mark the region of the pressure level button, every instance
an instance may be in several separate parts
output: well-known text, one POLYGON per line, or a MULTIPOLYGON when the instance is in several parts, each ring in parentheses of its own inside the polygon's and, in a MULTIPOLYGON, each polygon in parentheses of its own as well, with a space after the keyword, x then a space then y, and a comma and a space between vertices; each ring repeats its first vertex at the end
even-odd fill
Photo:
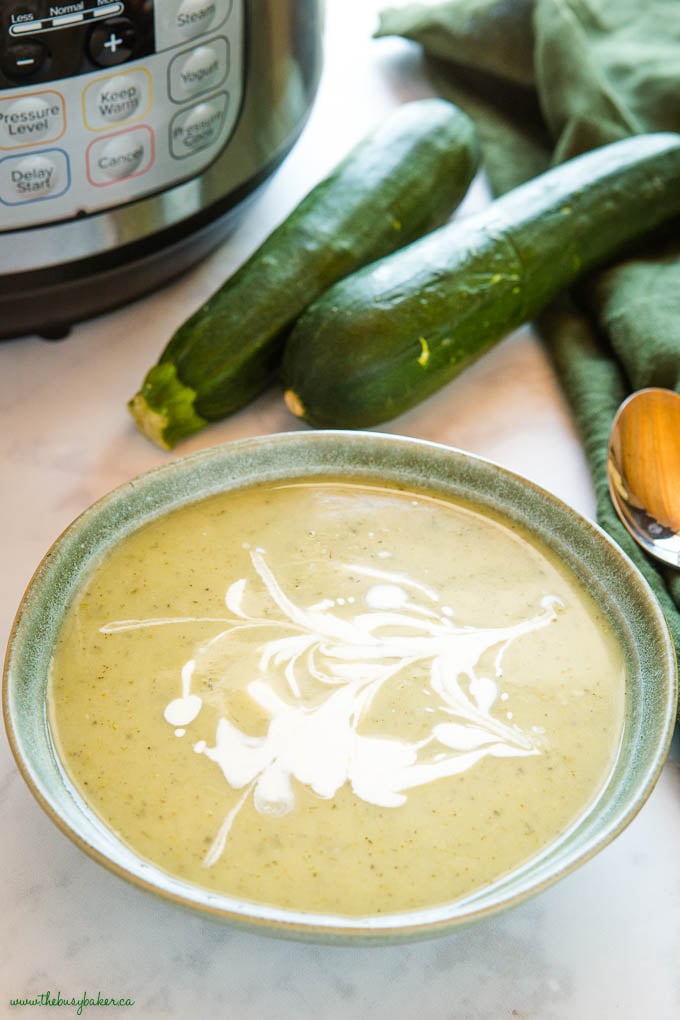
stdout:
POLYGON ((65 120, 63 100, 59 94, 53 92, 46 91, 0 101, 0 149, 17 148, 59 138, 65 129, 65 120))

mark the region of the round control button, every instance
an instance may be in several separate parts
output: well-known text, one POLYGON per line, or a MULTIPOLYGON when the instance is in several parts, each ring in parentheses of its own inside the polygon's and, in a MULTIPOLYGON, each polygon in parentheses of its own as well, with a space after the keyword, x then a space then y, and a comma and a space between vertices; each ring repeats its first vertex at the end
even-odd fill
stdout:
POLYGON ((223 82, 229 70, 229 48, 227 39, 219 37, 194 49, 180 53, 171 61, 169 72, 169 90, 171 99, 175 102, 182 102, 212 89, 223 82))
POLYGON ((43 155, 31 155, 18 160, 12 165, 9 176, 13 190, 22 200, 34 199, 49 195, 54 192, 60 183, 57 164, 51 159, 43 155))
POLYGON ((10 45, 3 55, 1 65, 3 73, 11 80, 23 80, 38 72, 46 63, 50 55, 48 48, 42 42, 35 40, 26 40, 21 42, 10 45))
MULTIPOLYGON (((57 199, 69 190, 71 183, 68 155, 62 150, 54 148, 35 153, 11 156, 0 160, 0 206, 26 206, 49 199, 57 199)), ((3 222, 7 216, 6 208, 2 214, 3 222)))
POLYGON ((217 13, 217 0, 182 0, 176 15, 176 27, 179 34, 182 38, 192 38, 208 31, 213 23, 217 13))
POLYGON ((210 87, 218 78, 221 72, 220 59, 214 47, 205 45, 197 48, 183 63, 179 72, 180 79, 187 93, 204 90, 210 87))
POLYGON ((146 125, 140 125, 124 131, 98 138, 89 145, 86 151, 86 170, 89 183, 97 187, 114 186, 119 182, 148 173, 154 163, 155 155, 155 141, 153 131, 146 125))
POLYGON ((227 93, 222 94, 198 104, 194 107, 177 115, 171 123, 170 130, 171 154, 176 157, 182 157, 210 146, 219 140, 224 123, 228 100, 227 93))
POLYGON ((204 102, 195 108, 186 118, 183 123, 183 143, 187 150, 195 150, 211 143, 219 132, 223 118, 222 112, 218 106, 210 102, 204 102))
POLYGON ((118 135, 106 141, 98 150, 96 154, 96 168, 100 175, 111 180, 120 180, 132 175, 137 171, 147 158, 147 145, 144 138, 140 132, 132 132, 118 135))
POLYGON ((93 28, 89 38, 88 47, 90 57, 95 64, 104 67, 114 66, 125 62, 133 56, 137 39, 136 29, 132 21, 126 18, 112 18, 93 28))
POLYGON ((5 148, 19 147, 58 137, 64 129, 64 116, 63 103, 56 93, 44 93, 27 95, 15 100, 0 101, 0 147, 5 148))
POLYGON ((104 121, 117 122, 133 117, 139 111, 144 98, 140 82, 131 75, 119 75, 107 80, 97 94, 97 110, 99 115, 104 121))

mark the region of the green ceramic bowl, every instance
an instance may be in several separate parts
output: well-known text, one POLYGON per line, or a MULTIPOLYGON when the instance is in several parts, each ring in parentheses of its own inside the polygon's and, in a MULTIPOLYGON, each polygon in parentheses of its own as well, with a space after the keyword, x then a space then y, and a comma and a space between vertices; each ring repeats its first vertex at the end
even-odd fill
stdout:
POLYGON ((450 448, 372 433, 342 432, 296 432, 236 442, 175 461, 122 486, 90 508, 69 527, 42 561, 19 608, 6 659, 4 698, 5 722, 16 760, 32 792, 59 827, 94 859, 146 890, 236 924, 267 933, 327 942, 390 941, 436 934, 488 916, 521 901, 563 877, 603 848, 632 820, 654 787, 667 753, 674 724, 677 696, 674 654, 668 630, 656 600, 639 573, 606 534, 552 496, 498 466, 450 448), (623 647, 628 671, 626 719, 621 749, 609 780, 591 810, 537 858, 466 899, 404 914, 348 919, 267 907, 216 894, 172 877, 133 853, 96 817, 72 787, 56 755, 46 716, 48 673, 53 647, 65 609, 93 558, 112 547, 132 531, 167 510, 223 490, 262 481, 309 475, 340 474, 423 485, 453 496, 470 499, 524 525, 559 555, 604 607, 623 647))

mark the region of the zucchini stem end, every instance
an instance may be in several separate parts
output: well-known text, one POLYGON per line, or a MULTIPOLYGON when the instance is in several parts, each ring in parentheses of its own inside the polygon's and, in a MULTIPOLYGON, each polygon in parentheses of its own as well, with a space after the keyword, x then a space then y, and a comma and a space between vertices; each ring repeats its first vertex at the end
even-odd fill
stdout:
POLYGON ((195 411, 196 390, 182 383, 177 374, 175 365, 170 362, 162 362, 152 367, 147 374, 141 388, 128 403, 128 408, 139 430, 157 445, 169 451, 181 440, 203 429, 209 422, 195 411))

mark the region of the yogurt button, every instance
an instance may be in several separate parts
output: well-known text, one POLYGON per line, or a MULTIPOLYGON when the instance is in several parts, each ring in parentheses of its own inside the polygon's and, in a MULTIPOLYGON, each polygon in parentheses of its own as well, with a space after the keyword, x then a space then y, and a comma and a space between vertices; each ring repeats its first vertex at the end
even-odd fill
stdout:
POLYGON ((219 37, 205 44, 197 46, 195 49, 178 54, 171 62, 169 74, 170 95, 173 101, 181 102, 214 88, 224 80, 228 72, 229 60, 229 50, 227 38, 219 37))
POLYGON ((21 199, 30 200, 49 195, 55 191, 60 184, 57 164, 51 159, 42 155, 31 155, 13 163, 9 172, 9 180, 15 194, 21 199))
POLYGON ((100 117, 104 120, 110 122, 118 122, 135 116, 140 109, 144 98, 140 82, 131 76, 121 75, 107 80, 97 94, 97 110, 100 117))
POLYGON ((218 0, 182 0, 176 15, 176 28, 179 35, 183 38, 192 38, 208 31, 218 15, 218 6, 225 6, 218 0))
POLYGON ((212 46, 200 46, 191 54, 181 67, 179 74, 182 84, 187 93, 208 88, 217 79, 220 72, 220 60, 216 51, 212 46))

